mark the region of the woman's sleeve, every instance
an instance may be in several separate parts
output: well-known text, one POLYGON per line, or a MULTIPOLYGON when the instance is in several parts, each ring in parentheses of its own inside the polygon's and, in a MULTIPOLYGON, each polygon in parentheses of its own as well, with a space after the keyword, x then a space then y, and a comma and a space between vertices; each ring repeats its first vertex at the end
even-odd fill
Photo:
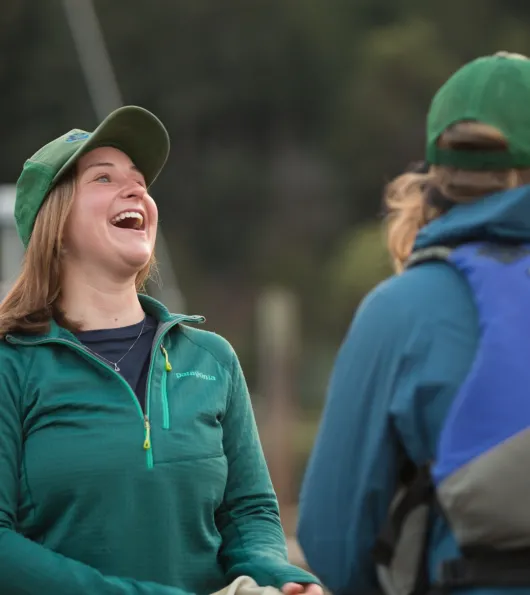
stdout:
POLYGON ((224 450, 228 463, 228 477, 223 503, 217 514, 216 521, 223 540, 220 558, 229 582, 242 575, 251 576, 259 585, 280 588, 287 582, 308 583, 319 583, 314 576, 288 562, 285 538, 280 520, 277 498, 272 485, 260 442, 247 386, 239 363, 234 353, 232 369, 232 384, 226 413, 223 420, 224 450))
POLYGON ((467 372, 475 351, 477 333, 474 307, 467 285, 449 266, 438 264, 389 280, 368 296, 357 312, 336 359, 319 431, 306 472, 301 493, 298 538, 310 567, 335 595, 354 595, 366 593, 377 586, 372 549, 386 519, 396 489, 400 453, 404 445, 409 455, 418 460, 436 447, 438 429, 453 399, 460 381, 467 372))

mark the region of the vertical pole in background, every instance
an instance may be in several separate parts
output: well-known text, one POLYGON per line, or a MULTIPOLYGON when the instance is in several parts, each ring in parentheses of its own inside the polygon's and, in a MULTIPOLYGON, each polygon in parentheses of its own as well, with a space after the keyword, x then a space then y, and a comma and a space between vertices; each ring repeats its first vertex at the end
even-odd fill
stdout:
POLYGON ((292 292, 279 288, 272 288, 265 291, 258 300, 257 321, 257 344, 259 361, 258 374, 258 393, 261 399, 264 412, 262 424, 262 439, 268 465, 281 508, 284 512, 297 500, 294 491, 294 441, 293 432, 296 426, 295 397, 300 342, 299 315, 297 299, 292 292))
POLYGON ((92 104, 98 120, 102 120, 110 112, 118 108, 123 104, 121 95, 106 46, 95 9, 91 0, 63 0, 64 9, 73 39, 92 104))
MULTIPOLYGON (((63 0, 63 7, 74 42, 85 81, 95 113, 99 121, 103 120, 109 113, 123 105, 121 94, 107 49, 94 5, 92 0, 63 0)), ((164 237, 159 228, 157 242, 157 254, 160 265, 161 276, 164 283, 159 287, 153 284, 149 287, 150 293, 161 300, 172 311, 177 312, 185 310, 184 298, 179 288, 176 276, 174 273, 164 237)))
POLYGON ((0 185, 0 301, 4 297, 9 290, 12 283, 19 274, 24 252, 22 244, 17 234, 15 226, 15 221, 13 216, 16 190, 14 185, 0 185))

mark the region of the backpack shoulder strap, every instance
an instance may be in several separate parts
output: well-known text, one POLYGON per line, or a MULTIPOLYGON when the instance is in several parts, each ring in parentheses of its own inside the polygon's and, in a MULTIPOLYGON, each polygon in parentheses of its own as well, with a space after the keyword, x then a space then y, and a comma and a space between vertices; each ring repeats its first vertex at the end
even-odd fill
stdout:
POLYGON ((380 587, 385 595, 422 595, 428 592, 429 580, 427 560, 427 543, 429 536, 429 517, 435 501, 433 485, 428 464, 418 468, 409 460, 405 459, 401 473, 400 487, 392 503, 388 518, 376 540, 372 552, 380 587))
POLYGON ((421 249, 413 252, 405 264, 406 269, 414 267, 425 262, 438 260, 447 261, 453 250, 453 249, 447 246, 432 246, 427 248, 421 249))

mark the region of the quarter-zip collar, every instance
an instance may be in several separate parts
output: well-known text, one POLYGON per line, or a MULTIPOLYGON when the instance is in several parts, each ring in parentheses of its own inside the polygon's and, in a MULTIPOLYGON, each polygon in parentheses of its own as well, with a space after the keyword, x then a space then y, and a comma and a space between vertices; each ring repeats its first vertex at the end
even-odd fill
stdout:
MULTIPOLYGON (((195 323, 204 323, 205 317, 198 315, 172 314, 164 305, 153 298, 144 294, 139 294, 138 296, 143 309, 147 314, 155 318, 158 322, 158 326, 154 341, 154 345, 171 328, 177 324, 184 322, 195 323)), ((55 320, 51 320, 49 330, 47 333, 36 335, 25 335, 17 333, 6 335, 6 341, 14 343, 23 343, 24 345, 46 343, 56 340, 64 340, 81 345, 81 343, 73 333, 62 327, 55 320)))

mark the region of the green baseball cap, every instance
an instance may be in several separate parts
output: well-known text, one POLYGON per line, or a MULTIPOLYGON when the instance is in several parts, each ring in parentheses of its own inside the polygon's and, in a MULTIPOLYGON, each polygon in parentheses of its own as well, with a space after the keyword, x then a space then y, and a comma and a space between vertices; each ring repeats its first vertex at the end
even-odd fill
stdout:
POLYGON ((16 186, 15 217, 17 231, 25 247, 28 245, 37 215, 48 193, 61 178, 77 161, 81 156, 98 147, 109 146, 117 148, 127 154, 144 176, 148 187, 152 184, 162 169, 168 157, 170 145, 168 132, 160 120, 150 112, 137 106, 125 106, 114 111, 92 132, 74 129, 45 145, 26 161, 16 186))
POLYGON ((478 58, 467 64, 454 73, 439 90, 433 98, 427 118, 427 135, 426 158, 429 164, 448 166, 470 170, 498 170, 530 167, 530 60, 523 55, 498 52, 497 54, 478 58), (437 145, 440 135, 452 125, 464 121, 475 121, 495 127, 505 135, 509 149, 500 151, 477 151, 441 148, 437 145))

